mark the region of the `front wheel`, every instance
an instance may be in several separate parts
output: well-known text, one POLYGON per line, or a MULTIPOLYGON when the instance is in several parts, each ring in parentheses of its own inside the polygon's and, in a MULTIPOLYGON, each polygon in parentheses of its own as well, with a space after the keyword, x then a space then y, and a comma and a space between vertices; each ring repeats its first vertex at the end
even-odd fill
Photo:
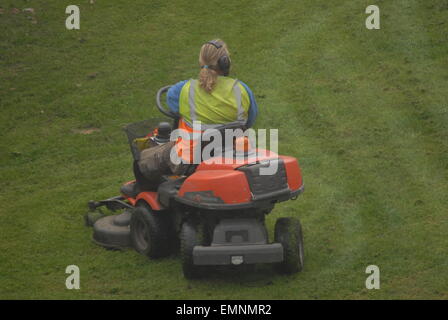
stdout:
POLYGON ((277 265, 277 270, 282 273, 290 274, 302 271, 304 264, 304 252, 302 228, 299 220, 295 218, 291 218, 280 218, 276 221, 275 230, 275 242, 281 243, 283 247, 284 260, 277 265))
POLYGON ((169 236, 170 234, 167 221, 159 212, 156 213, 145 206, 134 208, 130 223, 130 233, 133 246, 138 252, 153 259, 169 255, 170 251, 169 244, 169 236))

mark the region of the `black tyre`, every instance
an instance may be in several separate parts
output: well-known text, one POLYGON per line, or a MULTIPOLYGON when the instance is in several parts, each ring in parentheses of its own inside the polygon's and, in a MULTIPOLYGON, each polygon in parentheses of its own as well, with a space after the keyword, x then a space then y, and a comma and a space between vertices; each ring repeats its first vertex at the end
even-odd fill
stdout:
POLYGON ((204 266, 197 266, 193 264, 193 250, 194 246, 201 244, 200 234, 197 229, 197 226, 190 222, 183 222, 180 235, 180 244, 183 274, 188 279, 196 279, 201 277, 204 273, 204 266))
POLYGON ((281 243, 283 247, 284 261, 276 265, 278 271, 282 273, 290 274, 302 271, 304 264, 304 254, 303 237, 301 225, 299 219, 289 218, 280 218, 276 221, 275 230, 275 242, 281 243))
POLYGON ((170 237, 171 233, 167 219, 163 216, 163 212, 156 212, 156 213, 146 206, 139 206, 134 209, 131 219, 130 228, 131 241, 134 248, 140 253, 147 256, 152 259, 166 256, 170 254, 170 237))

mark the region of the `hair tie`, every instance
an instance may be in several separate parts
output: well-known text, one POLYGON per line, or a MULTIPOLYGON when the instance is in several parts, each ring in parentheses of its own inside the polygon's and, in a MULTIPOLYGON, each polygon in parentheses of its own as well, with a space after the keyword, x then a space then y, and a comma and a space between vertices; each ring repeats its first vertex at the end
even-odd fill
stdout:
POLYGON ((204 65, 200 67, 203 68, 207 69, 210 67, 208 65, 204 65))

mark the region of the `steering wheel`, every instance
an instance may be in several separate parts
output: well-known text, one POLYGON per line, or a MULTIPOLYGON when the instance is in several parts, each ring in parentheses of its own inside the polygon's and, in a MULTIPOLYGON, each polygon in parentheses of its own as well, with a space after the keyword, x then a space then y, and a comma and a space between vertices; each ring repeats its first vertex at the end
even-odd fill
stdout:
POLYGON ((162 105, 161 100, 161 96, 168 91, 168 89, 172 86, 170 85, 166 86, 165 86, 158 90, 157 94, 156 95, 156 103, 157 107, 161 113, 175 120, 178 120, 178 116, 170 110, 162 105))

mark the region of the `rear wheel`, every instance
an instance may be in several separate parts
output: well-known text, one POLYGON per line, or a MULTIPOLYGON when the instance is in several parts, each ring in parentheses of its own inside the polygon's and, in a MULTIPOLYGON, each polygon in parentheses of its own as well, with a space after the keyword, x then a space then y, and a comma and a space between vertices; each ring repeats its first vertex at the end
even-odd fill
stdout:
POLYGON ((170 252, 170 240, 169 242, 170 231, 168 223, 164 216, 159 212, 155 212, 146 206, 140 206, 135 208, 131 218, 130 227, 130 232, 132 245, 138 252, 151 258, 157 258, 167 256, 170 252))
POLYGON ((184 276, 188 279, 192 279, 199 278, 203 275, 204 267, 200 266, 194 265, 193 260, 193 251, 194 247, 201 244, 200 232, 198 232, 196 225, 191 222, 186 221, 182 224, 180 236, 181 255, 182 261, 182 267, 184 276))
POLYGON ((284 260, 276 266, 279 272, 289 274, 296 273, 302 271, 304 264, 304 252, 302 228, 299 220, 295 218, 291 218, 279 218, 276 223, 275 228, 275 242, 281 243, 283 247, 284 260))

